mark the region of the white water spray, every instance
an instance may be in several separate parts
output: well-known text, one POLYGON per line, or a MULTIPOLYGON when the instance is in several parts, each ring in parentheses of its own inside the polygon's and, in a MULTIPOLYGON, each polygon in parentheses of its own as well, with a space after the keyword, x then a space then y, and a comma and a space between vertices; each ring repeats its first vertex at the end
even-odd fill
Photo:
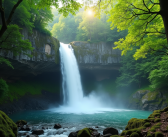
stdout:
POLYGON ((63 80, 62 80, 63 100, 63 106, 61 106, 55 109, 56 108, 52 109, 49 110, 61 113, 83 113, 88 114, 101 113, 105 111, 123 111, 123 109, 116 109, 110 108, 111 101, 108 96, 107 96, 104 94, 100 94, 92 92, 89 96, 85 97, 84 98, 82 87, 79 71, 76 59, 74 53, 73 48, 70 46, 72 45, 60 43, 60 47, 59 52, 60 50, 61 65, 61 69, 63 80))

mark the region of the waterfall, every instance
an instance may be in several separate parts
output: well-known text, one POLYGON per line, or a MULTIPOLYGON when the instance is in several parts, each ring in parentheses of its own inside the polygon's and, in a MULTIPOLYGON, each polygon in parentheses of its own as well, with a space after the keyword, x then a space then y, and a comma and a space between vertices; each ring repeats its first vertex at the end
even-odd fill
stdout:
POLYGON ((83 93, 80 76, 78 67, 77 62, 75 57, 73 48, 70 46, 72 45, 60 43, 60 47, 59 49, 61 61, 61 65, 62 81, 63 99, 64 106, 65 105, 72 106, 76 105, 76 103, 80 102, 83 98, 83 93))
POLYGON ((70 46, 72 45, 60 43, 60 47, 59 49, 61 61, 62 84, 63 101, 63 105, 62 105, 57 108, 49 109, 52 111, 58 112, 61 113, 81 113, 90 114, 99 113, 105 111, 112 111, 115 109, 107 108, 109 105, 110 107, 111 101, 108 96, 103 93, 93 92, 92 92, 87 96, 84 97, 82 87, 80 75, 78 67, 76 58, 75 57, 73 48, 70 46))

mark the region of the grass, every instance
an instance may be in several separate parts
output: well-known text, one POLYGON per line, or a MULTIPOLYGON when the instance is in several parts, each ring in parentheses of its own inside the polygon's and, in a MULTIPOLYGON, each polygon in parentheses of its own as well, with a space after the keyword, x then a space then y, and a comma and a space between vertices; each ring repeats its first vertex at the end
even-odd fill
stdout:
MULTIPOLYGON (((60 85, 54 82, 50 81, 37 81, 33 80, 35 81, 18 81, 14 83, 8 83, 9 89, 8 95, 8 99, 12 102, 15 98, 16 100, 18 99, 22 96, 24 96, 26 94, 36 95, 40 95, 42 90, 48 91, 51 92, 59 92, 60 90, 60 85)), ((0 100, 0 104, 4 102, 4 99, 1 98, 0 100)))

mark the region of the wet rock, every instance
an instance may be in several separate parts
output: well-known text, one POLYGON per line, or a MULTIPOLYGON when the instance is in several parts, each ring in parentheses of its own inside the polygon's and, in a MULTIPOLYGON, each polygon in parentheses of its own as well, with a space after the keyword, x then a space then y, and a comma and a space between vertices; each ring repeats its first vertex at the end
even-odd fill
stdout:
POLYGON ((23 120, 18 120, 16 123, 17 127, 22 127, 22 126, 27 124, 27 121, 23 120))
POLYGON ((135 98, 140 99, 147 93, 151 91, 145 90, 147 91, 140 90, 138 91, 134 94, 133 95, 132 97, 135 98))
POLYGON ((25 126, 20 127, 19 131, 30 131, 31 130, 29 126, 27 125, 23 125, 25 126))
POLYGON ((95 126, 95 128, 100 128, 97 126, 95 126))
POLYGON ((71 132, 68 137, 77 137, 77 132, 71 132))
POLYGON ((55 124, 54 127, 54 129, 58 129, 63 127, 59 124, 55 124))
POLYGON ((90 134, 94 137, 99 137, 100 135, 101 134, 97 132, 99 131, 94 131, 90 134))
POLYGON ((114 128, 110 127, 109 127, 105 129, 104 128, 103 135, 110 134, 114 135, 118 135, 118 130, 114 128))
POLYGON ((44 131, 40 129, 35 129, 37 130, 33 130, 32 133, 32 134, 39 135, 44 134, 44 131))
POLYGON ((37 135, 28 135, 25 137, 40 137, 37 135))
POLYGON ((109 137, 113 135, 109 133, 104 135, 102 136, 104 137, 109 137))
POLYGON ((148 104, 144 104, 142 108, 144 110, 148 110, 149 105, 148 104))

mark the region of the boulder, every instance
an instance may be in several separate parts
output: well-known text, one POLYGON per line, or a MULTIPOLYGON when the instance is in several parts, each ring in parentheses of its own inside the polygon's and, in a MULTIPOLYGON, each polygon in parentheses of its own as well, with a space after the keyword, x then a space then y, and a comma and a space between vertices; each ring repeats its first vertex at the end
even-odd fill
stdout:
POLYGON ((37 130, 33 130, 32 133, 32 134, 39 135, 44 134, 44 131, 40 129, 35 129, 37 130))
POLYGON ((58 129, 63 127, 59 124, 55 124, 54 127, 54 129, 58 129))
POLYGON ((151 92, 147 90, 140 90, 138 91, 135 93, 134 93, 132 97, 137 99, 141 99, 146 93, 151 92))
POLYGON ((103 135, 110 134, 114 135, 118 135, 118 130, 114 128, 110 127, 109 127, 105 129, 104 128, 103 135))
POLYGON ((90 134, 94 137, 99 137, 100 135, 101 134, 97 132, 99 131, 94 131, 90 134))
POLYGON ((25 126, 20 127, 19 131, 30 131, 31 130, 29 126, 27 125, 23 125, 25 126))
POLYGON ((22 127, 20 126, 25 125, 27 124, 27 121, 23 120, 18 120, 16 123, 18 127, 22 127))
POLYGON ((25 137, 40 137, 37 135, 28 135, 25 137))
POLYGON ((156 102, 158 98, 162 97, 161 96, 161 93, 159 92, 149 92, 143 96, 142 99, 142 104, 147 104, 152 102, 156 102))
POLYGON ((91 130, 88 128, 83 128, 85 129, 80 130, 77 135, 77 137, 90 137, 91 135, 91 130))
POLYGON ((0 137, 17 137, 17 125, 2 111, 0 111, 0 137))
POLYGON ((75 132, 71 132, 68 137, 77 137, 77 133, 75 132))

